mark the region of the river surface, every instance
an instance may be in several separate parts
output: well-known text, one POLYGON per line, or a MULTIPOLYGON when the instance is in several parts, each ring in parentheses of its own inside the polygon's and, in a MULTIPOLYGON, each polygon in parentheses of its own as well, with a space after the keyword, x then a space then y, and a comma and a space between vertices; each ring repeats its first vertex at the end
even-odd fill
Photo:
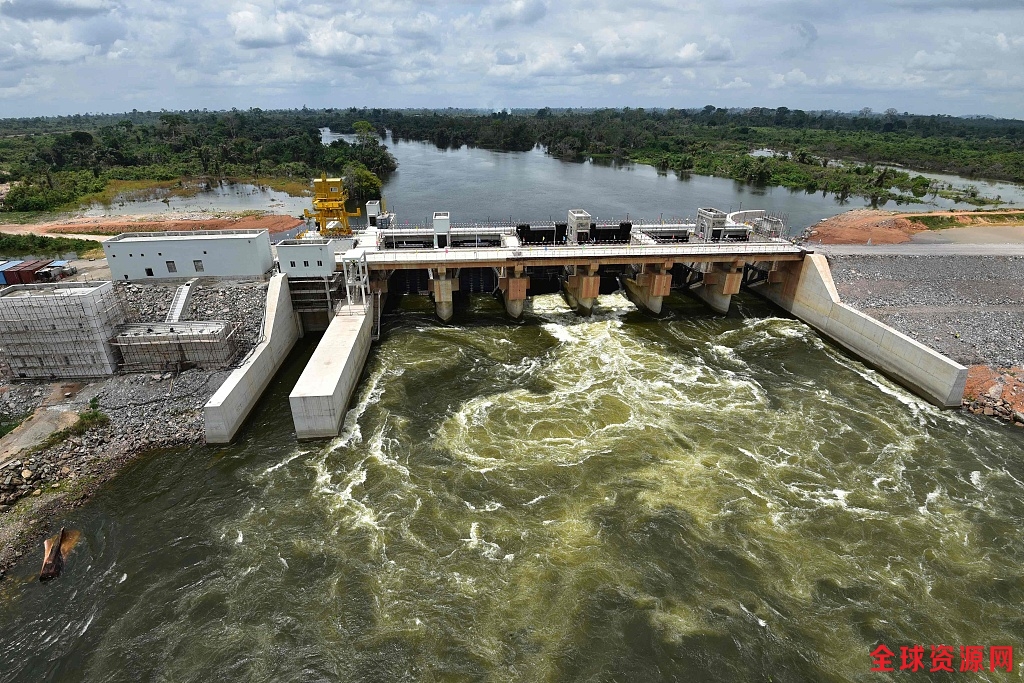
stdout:
MULTIPOLYGON (((584 208, 596 217, 613 220, 638 219, 655 220, 694 217, 698 207, 714 207, 726 211, 761 208, 786 217, 794 235, 818 221, 851 209, 872 206, 868 200, 854 196, 841 203, 834 196, 778 187, 761 187, 717 177, 659 173, 653 166, 590 161, 581 163, 560 161, 538 148, 528 152, 497 152, 465 146, 452 150, 439 149, 431 143, 387 139, 387 144, 399 163, 399 169, 385 180, 384 193, 389 208, 397 213, 399 223, 428 224, 433 211, 450 211, 453 221, 518 220, 564 220, 570 208, 584 208)), ((193 196, 97 204, 84 213, 91 216, 153 213, 173 216, 191 212, 244 211, 258 210, 299 216, 310 204, 310 199, 244 183, 223 183, 193 196)), ((1007 183, 990 183, 951 176, 926 175, 958 188, 975 184, 984 196, 1000 196, 1004 202, 1024 204, 1024 187, 1007 183)), ((920 211, 975 207, 937 197, 928 197, 929 204, 887 202, 883 208, 901 211, 920 211)), ((323 130, 323 141, 354 137, 323 130)), ((366 219, 354 219, 354 224, 364 224, 366 219)))
MULTIPOLYGON (((478 296, 451 326, 435 323, 428 300, 408 296, 373 349, 341 436, 330 441, 296 443, 286 400, 314 341, 302 341, 234 445, 158 452, 144 457, 60 523, 83 533, 60 580, 35 582, 42 552, 33 552, 0 585, 0 681, 871 681, 869 652, 879 640, 898 653, 900 645, 1001 645, 1024 646, 1024 431, 923 403, 773 308, 744 294, 730 317, 713 316, 691 299, 670 297, 667 318, 653 321, 617 294, 602 296, 595 317, 578 319, 557 296, 534 297, 522 323, 507 321, 498 302, 478 296)), ((951 680, 1012 680, 1021 674, 986 671, 948 675, 951 680)))

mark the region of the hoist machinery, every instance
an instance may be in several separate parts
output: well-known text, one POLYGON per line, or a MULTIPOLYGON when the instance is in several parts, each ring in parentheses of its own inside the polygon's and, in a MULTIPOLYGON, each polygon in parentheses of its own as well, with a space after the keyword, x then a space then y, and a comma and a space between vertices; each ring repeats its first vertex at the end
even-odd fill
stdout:
POLYGON ((313 218, 321 235, 325 237, 344 237, 352 234, 348 219, 352 217, 357 217, 361 215, 361 210, 357 209, 353 212, 349 212, 345 206, 348 197, 342 178, 327 178, 325 173, 320 179, 314 179, 313 212, 308 209, 304 210, 304 215, 307 219, 313 218))

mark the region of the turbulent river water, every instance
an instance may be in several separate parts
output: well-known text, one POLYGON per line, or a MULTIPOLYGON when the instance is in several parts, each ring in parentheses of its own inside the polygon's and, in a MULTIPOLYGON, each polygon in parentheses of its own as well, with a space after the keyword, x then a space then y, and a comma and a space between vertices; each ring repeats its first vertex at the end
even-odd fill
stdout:
MULTIPOLYGON (((505 320, 499 303, 480 296, 451 326, 435 323, 428 302, 409 297, 375 345, 341 436, 328 442, 295 442, 286 397, 313 345, 298 347, 234 446, 150 453, 62 522, 83 532, 63 577, 46 585, 34 580, 41 556, 27 557, 0 586, 0 681, 842 681, 871 679, 869 650, 880 641, 898 653, 900 645, 1024 645, 1023 431, 923 403, 765 303, 742 296, 730 317, 712 316, 690 299, 672 297, 664 320, 646 318, 619 295, 607 295, 592 319, 577 318, 556 295, 535 297, 521 324, 505 320)), ((1014 675, 987 670, 979 674, 946 674, 951 679, 1007 681, 1014 675)))

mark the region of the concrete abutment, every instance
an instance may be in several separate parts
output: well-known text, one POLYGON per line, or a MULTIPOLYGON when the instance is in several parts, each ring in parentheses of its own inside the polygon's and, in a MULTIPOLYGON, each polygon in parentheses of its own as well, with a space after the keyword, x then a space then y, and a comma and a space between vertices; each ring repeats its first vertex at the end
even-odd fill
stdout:
POLYGON ((967 377, 967 368, 955 362, 923 344, 842 303, 835 287, 826 258, 819 254, 807 254, 802 261, 780 264, 776 270, 769 270, 767 282, 753 289, 848 350, 872 364, 919 396, 942 407, 960 407, 967 377))

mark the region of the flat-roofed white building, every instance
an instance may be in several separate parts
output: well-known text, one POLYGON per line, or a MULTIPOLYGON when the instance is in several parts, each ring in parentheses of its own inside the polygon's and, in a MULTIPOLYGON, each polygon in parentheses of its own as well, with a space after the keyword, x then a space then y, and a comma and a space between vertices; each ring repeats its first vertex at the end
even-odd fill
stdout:
POLYGON ((269 235, 266 230, 223 230, 219 231, 180 231, 121 234, 102 243, 113 279, 133 281, 163 279, 187 279, 195 277, 232 278, 261 278, 267 275, 273 266, 269 235))
POLYGON ((332 276, 336 269, 336 253, 345 251, 355 243, 353 239, 321 239, 302 239, 281 241, 276 246, 280 271, 288 274, 289 278, 326 277, 332 276))

